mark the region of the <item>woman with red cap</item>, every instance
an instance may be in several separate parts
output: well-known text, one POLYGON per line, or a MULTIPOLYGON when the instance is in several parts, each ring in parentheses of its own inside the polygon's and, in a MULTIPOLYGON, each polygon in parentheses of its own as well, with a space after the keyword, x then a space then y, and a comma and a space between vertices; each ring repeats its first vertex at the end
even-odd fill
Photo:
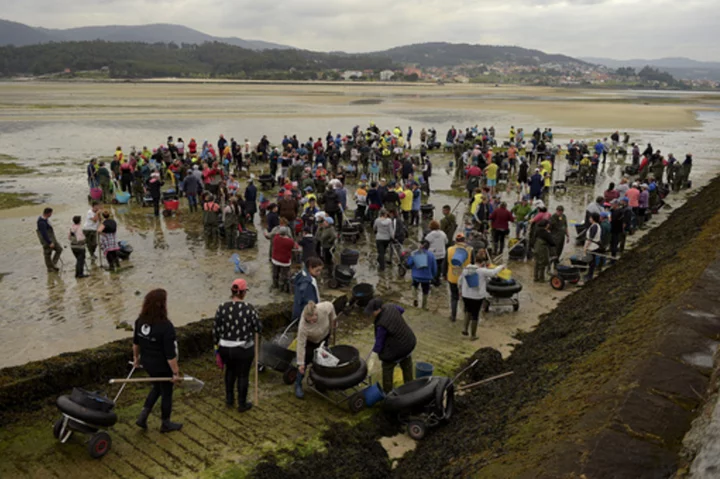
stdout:
POLYGON ((248 387, 250 372, 254 357, 254 336, 261 331, 262 325, 257 312, 251 304, 244 302, 248 290, 247 283, 244 279, 237 279, 232 283, 231 292, 231 300, 220 305, 216 312, 213 329, 213 337, 216 353, 220 358, 225 370, 226 403, 228 407, 234 407, 234 390, 237 382, 238 404, 238 412, 244 412, 252 408, 252 403, 247 400, 248 387))

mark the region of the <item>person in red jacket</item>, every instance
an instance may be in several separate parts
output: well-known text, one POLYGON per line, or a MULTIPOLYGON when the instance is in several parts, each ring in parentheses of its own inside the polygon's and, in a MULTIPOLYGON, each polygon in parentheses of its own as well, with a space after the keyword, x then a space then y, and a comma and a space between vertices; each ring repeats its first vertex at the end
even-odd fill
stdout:
POLYGON ((507 204, 503 201, 499 207, 492 212, 489 218, 490 219, 493 233, 493 251, 495 255, 503 254, 505 239, 509 231, 509 223, 515 221, 515 219, 511 212, 507 208, 507 204))
POLYGON ((281 291, 290 292, 288 283, 290 269, 292 262, 292 256, 294 248, 299 248, 299 246, 291 237, 289 227, 282 227, 274 237, 272 244, 272 270, 273 288, 279 288, 281 291))

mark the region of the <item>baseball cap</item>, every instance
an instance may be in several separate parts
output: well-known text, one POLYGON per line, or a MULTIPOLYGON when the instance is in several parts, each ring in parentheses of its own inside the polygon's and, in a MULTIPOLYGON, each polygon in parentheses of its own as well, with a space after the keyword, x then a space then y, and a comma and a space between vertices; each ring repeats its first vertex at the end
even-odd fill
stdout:
POLYGON ((248 289, 247 283, 245 279, 239 278, 235 280, 234 280, 232 284, 232 288, 231 289, 235 291, 247 291, 248 289))
POLYGON ((365 308, 364 311, 365 314, 368 315, 372 314, 375 311, 379 309, 383 306, 383 300, 380 298, 372 298, 365 308))
POLYGON ((332 218, 328 216, 327 215, 324 219, 329 225, 333 225, 334 223, 334 222, 333 218, 332 218))

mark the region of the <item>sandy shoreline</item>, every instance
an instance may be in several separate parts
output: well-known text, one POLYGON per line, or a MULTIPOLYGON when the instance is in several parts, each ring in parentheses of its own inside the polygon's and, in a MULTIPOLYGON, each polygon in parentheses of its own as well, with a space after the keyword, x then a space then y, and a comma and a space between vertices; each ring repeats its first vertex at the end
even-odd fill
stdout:
POLYGON ((238 117, 297 118, 304 115, 319 118, 346 117, 364 114, 369 110, 378 114, 407 109, 424 109, 430 112, 469 111, 503 113, 559 126, 597 128, 672 130, 697 128, 701 125, 694 111, 715 107, 715 99, 706 92, 640 92, 628 90, 613 91, 521 86, 499 86, 468 84, 437 85, 429 84, 306 83, 217 82, 205 81, 201 83, 178 80, 157 79, 134 83, 118 83, 30 82, 0 83, 0 120, 25 121, 56 119, 90 119, 106 116, 136 115, 140 117, 165 118, 209 118, 238 117), (278 98, 288 109, 272 107, 267 103, 277 103, 278 98), (357 104, 366 100, 377 101, 375 105, 357 104))

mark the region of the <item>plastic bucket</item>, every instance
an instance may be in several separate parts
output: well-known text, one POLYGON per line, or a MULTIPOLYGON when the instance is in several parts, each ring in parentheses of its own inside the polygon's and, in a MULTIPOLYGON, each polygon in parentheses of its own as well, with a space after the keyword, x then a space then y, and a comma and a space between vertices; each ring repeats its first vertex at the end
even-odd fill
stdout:
POLYGON ((416 365, 415 379, 432 376, 434 371, 434 367, 430 363, 422 362, 417 362, 416 365))
POLYGON ((363 390, 363 394, 365 401, 366 406, 370 407, 384 399, 385 395, 381 388, 379 383, 376 383, 368 387, 363 390))

